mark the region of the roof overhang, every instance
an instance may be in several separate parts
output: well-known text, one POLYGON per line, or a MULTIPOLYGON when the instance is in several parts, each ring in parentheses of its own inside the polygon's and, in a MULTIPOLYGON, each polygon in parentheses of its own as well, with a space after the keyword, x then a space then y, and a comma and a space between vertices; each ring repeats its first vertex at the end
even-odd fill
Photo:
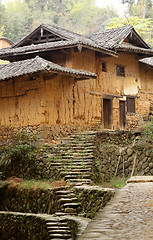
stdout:
POLYGON ((36 58, 10 63, 2 65, 0 65, 0 81, 4 81, 9 79, 26 75, 30 75, 31 76, 34 74, 40 73, 47 74, 62 74, 72 76, 76 79, 84 79, 97 78, 97 75, 94 73, 87 71, 78 69, 74 69, 63 67, 57 64, 55 64, 51 62, 41 58, 37 56, 36 58))

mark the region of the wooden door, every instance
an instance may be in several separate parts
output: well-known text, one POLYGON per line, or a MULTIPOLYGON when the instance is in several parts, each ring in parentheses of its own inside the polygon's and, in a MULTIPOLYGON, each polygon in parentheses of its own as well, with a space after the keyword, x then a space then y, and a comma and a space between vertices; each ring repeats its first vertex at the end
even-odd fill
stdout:
POLYGON ((125 101, 119 101, 119 107, 120 121, 120 128, 123 129, 125 128, 126 121, 125 106, 125 101))
POLYGON ((104 128, 107 129, 111 129, 112 127, 112 100, 110 99, 103 99, 103 120, 104 128))

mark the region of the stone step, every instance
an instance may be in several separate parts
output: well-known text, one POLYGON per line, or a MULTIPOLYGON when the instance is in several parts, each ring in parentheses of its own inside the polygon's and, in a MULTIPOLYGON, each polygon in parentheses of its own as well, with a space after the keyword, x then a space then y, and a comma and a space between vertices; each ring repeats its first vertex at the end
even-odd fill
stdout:
POLYGON ((64 156, 63 158, 62 156, 62 161, 60 163, 68 161, 69 163, 73 163, 73 162, 77 161, 88 162, 86 161, 90 162, 88 161, 92 162, 93 161, 93 157, 88 157, 90 156, 86 157, 78 156, 77 157, 73 156, 64 156))
POLYGON ((64 208, 64 213, 65 213, 72 215, 70 214, 75 215, 77 214, 76 209, 72 208, 64 208))
POLYGON ((64 230, 68 230, 69 232, 69 228, 68 227, 64 227, 60 226, 61 227, 57 226, 50 226, 52 227, 48 226, 47 229, 52 230, 58 230, 59 229, 64 230))
POLYGON ((71 175, 67 175, 63 178, 67 181, 68 180, 72 181, 73 178, 73 181, 79 179, 83 180, 86 179, 91 179, 91 176, 89 175, 77 175, 79 176, 73 175, 75 176, 71 175))
POLYGON ((59 195, 62 194, 70 194, 72 192, 70 191, 62 190, 64 191, 60 190, 62 191, 57 190, 55 193, 59 195))
MULTIPOLYGON (((69 213, 64 212, 64 211, 66 208, 64 208, 63 211, 63 212, 56 212, 55 215, 59 217, 61 216, 70 215, 75 215, 75 213, 71 213, 67 212, 69 213)), ((73 209, 72 207, 71 209, 73 209)))
POLYGON ((75 170, 81 172, 89 172, 93 169, 89 168, 86 168, 88 167, 84 168, 80 165, 81 166, 75 166, 77 165, 73 166, 74 165, 71 166, 67 165, 66 168, 62 168, 61 166, 60 172, 61 171, 65 172, 63 171, 66 170, 69 172, 74 169, 75 170))
POLYGON ((52 234, 53 232, 53 234, 57 233, 64 234, 71 234, 70 230, 62 229, 55 229, 47 231, 52 234))
POLYGON ((62 145, 56 149, 59 150, 63 149, 70 150, 80 150, 78 149, 82 150, 87 149, 88 150, 92 149, 91 150, 95 148, 96 147, 92 144, 89 145, 88 143, 88 145, 84 144, 80 144, 76 143, 76 145, 62 145))
MULTIPOLYGON (((59 173, 63 176, 68 175, 72 175, 76 176, 81 175, 82 176, 83 175, 84 176, 88 174, 85 172, 81 173, 80 171, 64 171, 66 172, 61 172, 59 173)), ((90 176, 89 173, 88 175, 90 176)))
POLYGON ((60 164, 58 163, 51 164, 52 167, 54 167, 58 168, 59 171, 62 171, 68 168, 69 166, 71 170, 71 165, 73 170, 74 168, 75 170, 75 166, 78 167, 80 166, 82 169, 82 170, 86 168, 90 168, 90 172, 92 167, 92 162, 86 162, 78 161, 80 162, 77 161, 73 163, 73 166, 66 162, 61 164, 60 162, 60 164), (66 168, 63 168, 63 164, 65 167, 66 168))
POLYGON ((61 149, 60 153, 61 155, 64 154, 74 155, 78 155, 82 154, 83 156, 83 154, 87 155, 88 154, 92 154, 94 150, 92 149, 86 149, 88 150, 81 149, 83 150, 79 149, 70 150, 68 149, 61 149))
POLYGON ((93 159, 93 155, 61 155, 61 159, 59 159, 59 160, 63 159, 61 160, 68 159, 86 159, 84 160, 89 159, 93 159))
POLYGON ((80 206, 79 203, 65 203, 64 202, 63 207, 68 208, 76 208, 80 206))
POLYGON ((90 184, 92 182, 91 179, 69 179, 67 180, 74 184, 81 183, 86 184, 90 184))
POLYGON ((66 203, 72 203, 78 201, 78 199, 76 198, 62 198, 57 201, 61 203, 61 204, 66 203))
POLYGON ((76 144, 88 144, 86 145, 91 144, 93 144, 94 146, 95 140, 94 138, 90 139, 84 138, 70 138, 72 139, 68 139, 67 142, 66 141, 64 145, 69 145, 74 144, 78 145, 76 144))
POLYGON ((67 227, 67 223, 65 222, 62 223, 58 221, 57 222, 55 221, 53 222, 49 222, 45 223, 47 224, 47 227, 57 226, 62 227, 67 227))
POLYGON ((83 147, 85 148, 88 147, 86 148, 90 147, 88 148, 92 147, 95 148, 95 146, 94 142, 81 142, 83 141, 78 142, 72 141, 67 142, 66 144, 62 144, 56 147, 55 147, 53 151, 55 150, 56 151, 60 149, 61 147, 65 147, 74 148, 74 147, 78 148, 82 147, 81 148, 83 147))
POLYGON ((70 234, 66 234, 54 233, 56 234, 52 233, 48 235, 51 237, 56 239, 59 238, 64 239, 68 239, 72 236, 70 234))

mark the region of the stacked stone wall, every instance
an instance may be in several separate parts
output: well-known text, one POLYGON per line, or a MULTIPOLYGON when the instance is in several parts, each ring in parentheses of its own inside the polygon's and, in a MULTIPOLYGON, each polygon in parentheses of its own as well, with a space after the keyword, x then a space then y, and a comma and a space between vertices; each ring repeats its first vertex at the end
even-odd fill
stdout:
POLYGON ((39 240, 46 239, 44 240, 48 240, 50 239, 45 221, 43 218, 40 218, 32 216, 15 214, 8 214, 0 213, 0 222, 3 224, 0 224, 0 239, 3 240, 14 239, 31 240, 35 240, 35 239, 39 240))
MULTIPOLYGON (((2 188, 0 188, 0 211, 25 212, 24 213, 28 212, 29 213, 42 213, 53 214, 59 210, 60 210, 60 206, 58 203, 58 199, 57 197, 54 189, 43 189, 35 188, 37 189, 31 188, 21 188, 16 186, 12 187, 11 185, 8 185, 8 187, 2 188)), ((58 190, 57 187, 56 190, 58 190)))
POLYGON ((103 181, 108 181, 115 176, 126 177, 133 175, 153 175, 153 153, 152 142, 142 141, 141 132, 123 131, 117 131, 115 132, 105 132, 97 133, 96 144, 95 157, 99 163, 101 175, 103 181))
POLYGON ((74 188, 75 193, 80 203, 80 211, 81 215, 85 217, 85 216, 89 218, 93 218, 99 210, 103 208, 115 193, 113 190, 114 189, 106 189, 96 186, 79 186, 74 188))

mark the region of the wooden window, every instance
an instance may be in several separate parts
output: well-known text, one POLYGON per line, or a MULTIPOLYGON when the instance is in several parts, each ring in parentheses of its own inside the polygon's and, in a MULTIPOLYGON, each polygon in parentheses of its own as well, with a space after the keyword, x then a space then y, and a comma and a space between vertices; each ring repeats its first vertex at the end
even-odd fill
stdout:
POLYGON ((102 61, 102 71, 105 72, 107 71, 106 66, 106 62, 102 61))
POLYGON ((129 97, 127 97, 127 112, 130 113, 135 113, 135 98, 129 97))
POLYGON ((117 76, 120 76, 125 77, 125 67, 123 66, 117 65, 116 69, 117 73, 117 76))

